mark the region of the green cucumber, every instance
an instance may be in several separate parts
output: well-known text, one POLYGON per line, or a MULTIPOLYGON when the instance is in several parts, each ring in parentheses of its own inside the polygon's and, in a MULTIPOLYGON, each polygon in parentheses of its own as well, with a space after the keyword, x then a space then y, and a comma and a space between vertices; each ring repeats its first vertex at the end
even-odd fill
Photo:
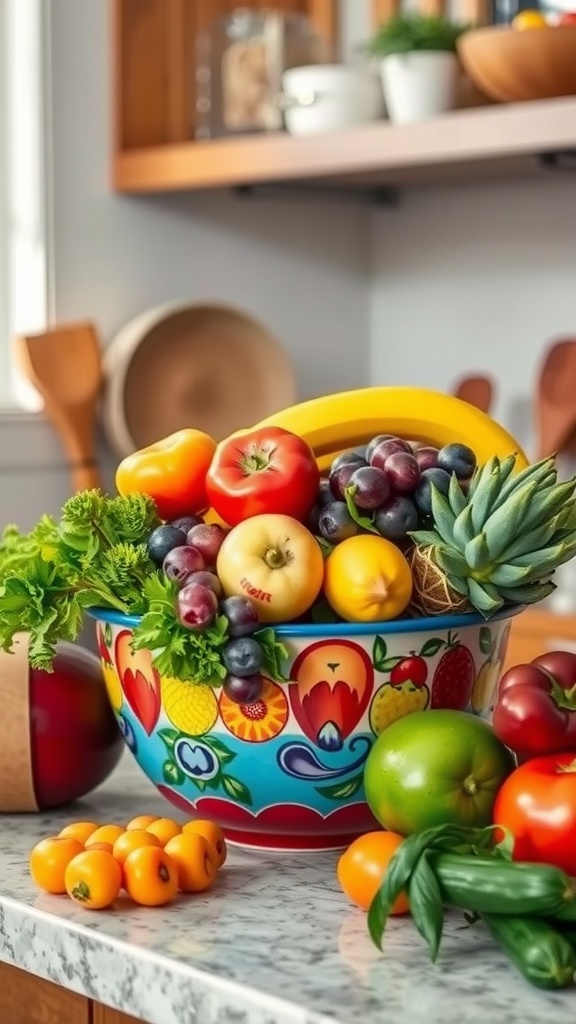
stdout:
POLYGON ((576 922, 576 895, 575 882, 559 869, 548 865, 520 863, 497 858, 462 854, 439 853, 432 855, 430 862, 439 884, 443 900, 446 904, 468 910, 493 914, 525 915, 539 917, 560 917, 564 920, 576 922))
POLYGON ((500 947, 528 981, 535 986, 545 989, 562 989, 574 984, 576 977, 576 951, 567 939, 549 923, 541 919, 494 914, 479 913, 481 918, 500 947))

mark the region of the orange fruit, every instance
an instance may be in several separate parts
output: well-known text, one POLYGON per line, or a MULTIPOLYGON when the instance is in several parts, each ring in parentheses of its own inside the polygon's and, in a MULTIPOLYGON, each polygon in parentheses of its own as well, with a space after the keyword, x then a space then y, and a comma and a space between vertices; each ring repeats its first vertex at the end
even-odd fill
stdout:
POLYGON ((113 845, 110 843, 101 842, 97 842, 90 845, 89 850, 99 850, 107 852, 111 854, 113 853, 113 845))
POLYGON ((146 827, 146 831, 156 836, 159 840, 161 845, 165 846, 168 841, 175 836, 181 833, 183 827, 179 823, 172 819, 166 818, 159 818, 146 827))
POLYGON ((134 850, 146 846, 152 846, 161 847, 160 840, 154 835, 144 830, 134 830, 126 831, 115 841, 112 852, 115 858, 120 864, 124 864, 127 856, 134 850))
POLYGON ((117 839, 126 829, 116 824, 105 824, 96 829, 88 838, 85 842, 85 848, 88 849, 97 843, 108 843, 113 846, 117 839))
POLYGON ((66 826, 60 831, 59 836, 65 838, 75 838, 84 845, 89 837, 100 827, 97 823, 86 821, 72 822, 66 826))
POLYGON ((38 887, 51 894, 62 894, 66 892, 65 877, 65 871, 70 861, 83 851, 83 844, 77 839, 70 837, 51 836, 44 839, 34 846, 29 859, 29 866, 32 879, 38 887))
POLYGON ((127 857, 123 865, 124 887, 131 898, 137 903, 144 906, 162 906, 173 900, 178 892, 178 871, 176 865, 163 849, 155 846, 143 846, 132 851, 127 857))
POLYGON ((142 815, 132 818, 126 826, 126 831, 139 830, 145 830, 149 825, 158 820, 159 815, 142 815))
POLYGON ((199 819, 200 820, 191 820, 183 825, 182 830, 183 834, 194 833, 199 834, 205 838, 215 851, 217 865, 219 869, 225 863, 227 856, 227 849, 224 834, 221 828, 212 821, 199 819))
MULTIPOLYGON (((384 879, 390 860, 403 841, 403 837, 394 833, 385 831, 373 831, 357 838, 339 858, 337 866, 337 875, 341 888, 351 901, 363 910, 367 912, 372 901, 384 879)), ((400 893, 393 905, 391 913, 397 915, 409 912, 409 902, 405 893, 400 893)))
POLYGON ((66 891, 71 899, 88 909, 105 909, 113 903, 120 891, 122 880, 122 870, 112 854, 102 850, 86 849, 70 861, 66 869, 65 876, 66 891))
POLYGON ((164 851, 173 861, 177 867, 179 889, 183 892, 200 892, 206 890, 213 884, 218 872, 217 856, 214 847, 202 834, 189 832, 176 835, 166 844, 164 851))
POLYGON ((360 534, 345 540, 336 546, 325 561, 324 590, 325 597, 335 612, 347 621, 354 622, 386 621, 398 617, 408 606, 412 591, 412 574, 407 559, 394 543, 372 534, 360 534))

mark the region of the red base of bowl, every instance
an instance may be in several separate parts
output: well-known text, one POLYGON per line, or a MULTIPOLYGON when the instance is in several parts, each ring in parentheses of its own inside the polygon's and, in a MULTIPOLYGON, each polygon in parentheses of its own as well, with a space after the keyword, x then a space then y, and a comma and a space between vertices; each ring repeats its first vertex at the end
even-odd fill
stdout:
POLYGON ((268 834, 262 835, 228 829, 224 828, 225 840, 230 844, 247 849, 275 852, 326 852, 346 849, 361 833, 340 835, 314 836, 308 836, 268 834))

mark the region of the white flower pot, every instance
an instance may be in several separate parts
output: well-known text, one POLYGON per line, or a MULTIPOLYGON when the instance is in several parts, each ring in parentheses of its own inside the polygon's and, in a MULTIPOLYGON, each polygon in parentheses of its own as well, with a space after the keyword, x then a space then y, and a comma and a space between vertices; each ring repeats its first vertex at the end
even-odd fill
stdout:
POLYGON ((455 54, 445 52, 418 51, 407 53, 389 55, 382 60, 380 65, 383 88, 388 114, 391 121, 399 123, 407 123, 431 118, 454 108, 456 103, 459 67, 458 59, 455 54))

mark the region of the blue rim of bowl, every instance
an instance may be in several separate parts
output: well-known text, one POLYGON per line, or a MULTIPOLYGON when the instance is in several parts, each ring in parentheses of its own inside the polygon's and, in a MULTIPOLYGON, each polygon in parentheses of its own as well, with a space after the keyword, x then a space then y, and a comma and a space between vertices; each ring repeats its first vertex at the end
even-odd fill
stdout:
MULTIPOLYGON (((352 636, 390 635, 417 632, 432 632, 445 631, 479 625, 489 626, 491 622, 514 617, 525 609, 523 605, 514 605, 501 610, 487 620, 480 613, 468 613, 364 623, 310 623, 274 624, 273 628, 277 637, 292 638, 303 637, 307 638, 324 637, 346 638, 352 636)), ((94 607, 85 610, 91 618, 107 623, 127 627, 137 627, 141 621, 141 616, 129 615, 107 608, 94 607)))

